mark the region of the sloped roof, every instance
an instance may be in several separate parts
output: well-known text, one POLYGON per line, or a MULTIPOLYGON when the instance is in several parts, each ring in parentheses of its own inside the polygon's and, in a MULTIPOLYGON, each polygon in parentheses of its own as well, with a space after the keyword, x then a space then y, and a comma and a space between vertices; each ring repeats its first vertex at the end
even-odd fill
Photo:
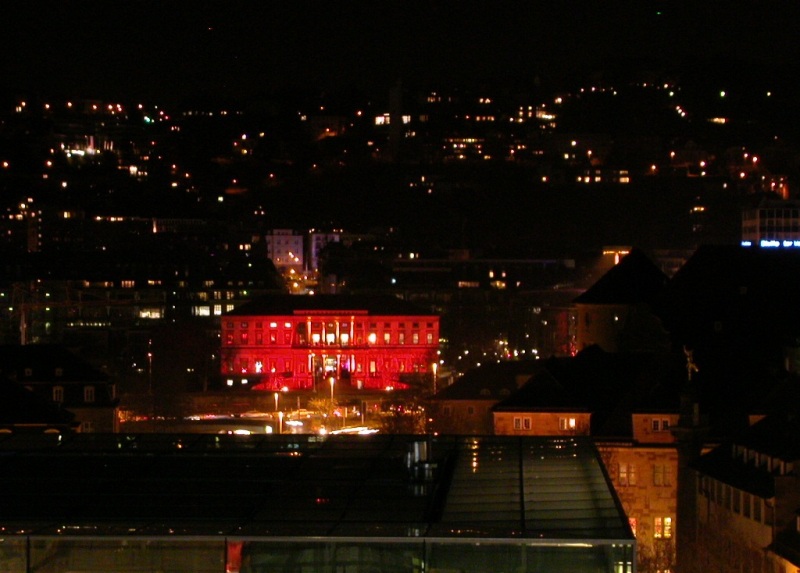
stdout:
POLYGON ((577 304, 622 304, 653 303, 661 293, 668 281, 668 277, 650 260, 644 252, 638 249, 633 249, 593 285, 573 301, 577 304))
POLYGON ((16 383, 5 379, 0 379, 0 425, 7 426, 51 425, 56 426, 71 425, 76 415, 63 409, 16 383))
POLYGON ((732 450, 732 444, 743 446, 751 450, 788 462, 795 462, 800 459, 800 414, 783 412, 778 414, 770 415, 743 430, 726 442, 694 461, 691 465, 697 470, 718 480, 762 497, 771 497, 776 494, 774 475, 763 466, 758 467, 751 461, 735 456, 732 450))
POLYGON ((528 360, 524 361, 510 361, 484 364, 467 372, 451 385, 438 392, 432 399, 436 400, 492 400, 497 401, 507 397, 518 390, 522 384, 544 368, 546 361, 536 360, 528 360))
POLYGON ((63 382, 94 382, 99 383, 108 382, 108 376, 104 373, 97 370, 82 360, 63 346, 55 344, 32 344, 28 345, 0 345, 0 374, 19 381, 44 382, 58 381, 63 382), (60 374, 56 377, 56 369, 60 369, 60 374))
POLYGON ((226 316, 248 316, 291 315, 297 312, 332 311, 365 311, 370 315, 403 315, 431 316, 435 314, 415 305, 391 295, 343 295, 326 294, 309 296, 287 295, 281 295, 276 294, 262 297, 244 304, 227 313, 226 316))
POLYGON ((591 346, 574 357, 554 358, 547 361, 544 370, 535 376, 517 392, 494 406, 492 411, 528 411, 532 412, 563 411, 583 411, 592 413, 591 430, 593 436, 621 437, 632 435, 631 414, 638 411, 651 412, 677 412, 680 404, 679 393, 685 379, 685 373, 679 356, 656 353, 607 353, 597 346, 591 346))

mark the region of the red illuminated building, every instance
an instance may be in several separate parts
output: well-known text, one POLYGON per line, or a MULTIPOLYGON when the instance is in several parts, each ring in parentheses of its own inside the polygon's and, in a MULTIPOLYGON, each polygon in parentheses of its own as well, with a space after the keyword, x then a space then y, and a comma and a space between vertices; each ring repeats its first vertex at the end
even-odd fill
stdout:
POLYGON ((245 386, 260 390, 311 390, 321 388, 332 380, 342 389, 406 389, 431 377, 437 356, 439 333, 439 317, 392 296, 321 295, 311 296, 277 295, 262 298, 240 306, 222 317, 221 360, 223 380, 230 386, 245 386))

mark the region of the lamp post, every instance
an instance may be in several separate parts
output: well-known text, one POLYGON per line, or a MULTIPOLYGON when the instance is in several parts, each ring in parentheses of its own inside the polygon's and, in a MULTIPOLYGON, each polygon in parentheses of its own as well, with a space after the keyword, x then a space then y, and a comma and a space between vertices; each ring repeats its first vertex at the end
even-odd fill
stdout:
POLYGON ((334 395, 335 377, 331 376, 329 377, 330 391, 330 417, 331 421, 330 422, 332 426, 333 411, 334 409, 334 395))
POLYGON ((433 384, 433 394, 435 395, 437 391, 437 382, 438 364, 439 363, 435 362, 433 364, 432 362, 433 384))
POLYGON ((277 412, 279 408, 279 394, 280 393, 276 392, 274 393, 275 409, 276 413, 277 412))

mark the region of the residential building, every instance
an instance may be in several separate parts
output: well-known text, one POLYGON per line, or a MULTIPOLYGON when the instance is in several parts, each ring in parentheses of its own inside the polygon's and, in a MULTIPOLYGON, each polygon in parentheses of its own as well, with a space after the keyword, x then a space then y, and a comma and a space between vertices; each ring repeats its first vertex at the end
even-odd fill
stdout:
POLYGON ((496 433, 493 419, 492 408, 499 402, 517 392, 533 375, 544 367, 546 361, 529 360, 490 363, 469 371, 455 382, 433 395, 430 400, 428 416, 431 431, 444 434, 473 435, 490 435, 496 433))
POLYGON ((696 537, 690 540, 688 559, 681 569, 689 572, 742 570, 754 573, 795 573, 800 567, 800 487, 796 468, 800 458, 797 437, 800 433, 797 415, 784 411, 765 418, 699 458, 693 465, 698 477, 698 487, 696 491, 696 537))
POLYGON ((73 414, 80 431, 84 433, 112 433, 118 431, 119 423, 117 411, 118 403, 115 386, 107 375, 90 367, 66 349, 56 345, 0 345, 0 373, 55 405, 73 414))
POLYGON ((676 557, 678 469, 678 454, 671 428, 678 423, 679 390, 685 377, 682 355, 631 353, 607 353, 595 345, 571 357, 544 361, 544 368, 516 392, 491 408, 495 435, 534 435, 566 438, 577 435, 591 436, 597 446, 607 472, 629 520, 638 544, 638 570, 645 573, 674 569, 676 557))
POLYGON ((574 300, 576 319, 576 350, 581 350, 596 344, 608 352, 627 351, 668 351, 670 347, 668 334, 662 326, 654 307, 668 280, 667 276, 639 249, 633 249, 593 285, 574 300))
POLYGON ((266 248, 268 257, 279 271, 285 275, 289 270, 293 270, 297 273, 301 273, 305 265, 305 260, 304 235, 296 233, 289 229, 275 229, 265 235, 266 248))

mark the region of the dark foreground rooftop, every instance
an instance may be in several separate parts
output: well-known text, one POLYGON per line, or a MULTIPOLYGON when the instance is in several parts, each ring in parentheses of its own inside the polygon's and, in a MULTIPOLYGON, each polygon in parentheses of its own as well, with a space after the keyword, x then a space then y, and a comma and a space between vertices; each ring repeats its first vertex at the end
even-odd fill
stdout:
POLYGON ((0 475, 0 529, 5 535, 180 536, 391 538, 578 540, 633 543, 632 534, 591 442, 576 438, 444 437, 372 435, 368 436, 240 436, 201 434, 76 435, 9 434, 0 438, 3 471, 0 475))

